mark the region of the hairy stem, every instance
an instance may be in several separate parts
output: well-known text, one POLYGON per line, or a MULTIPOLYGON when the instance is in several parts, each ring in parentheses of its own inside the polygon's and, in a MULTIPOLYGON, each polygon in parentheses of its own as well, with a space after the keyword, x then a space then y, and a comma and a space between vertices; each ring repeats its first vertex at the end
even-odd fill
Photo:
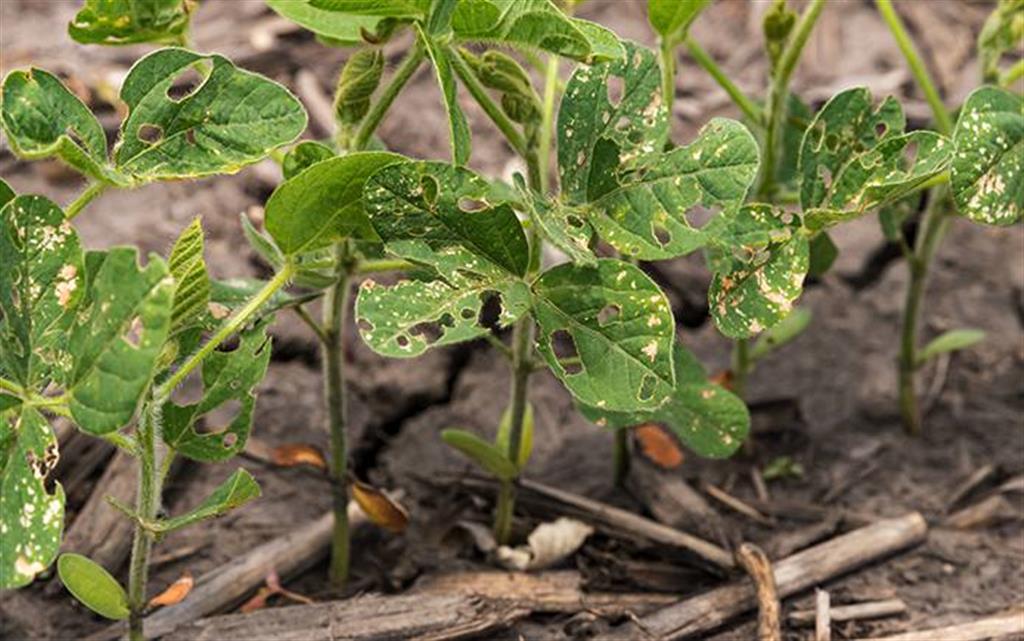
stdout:
POLYGON ((407 53, 389 83, 364 119, 351 145, 351 150, 355 151, 364 149, 368 142, 399 93, 419 67, 424 58, 424 52, 420 44, 415 44, 407 53))
MULTIPOLYGON (((159 510, 163 476, 158 472, 161 468, 156 443, 161 424, 161 402, 152 400, 143 411, 138 428, 138 486, 136 500, 136 513, 143 522, 153 522, 159 510)), ((140 521, 135 526, 131 554, 128 592, 129 610, 129 641, 144 641, 143 624, 143 614, 147 604, 146 593, 149 559, 154 539, 153 534, 144 529, 140 521)))
POLYGON ((734 393, 740 398, 745 400, 746 386, 748 377, 752 368, 752 362, 750 358, 750 339, 742 338, 734 341, 733 345, 732 364, 732 388, 734 393))
POLYGON ((343 339, 350 287, 351 260, 347 241, 341 241, 335 246, 336 282, 328 291, 324 300, 322 328, 325 334, 323 367, 324 387, 331 452, 330 463, 334 519, 334 526, 331 543, 330 579, 337 586, 343 586, 347 580, 349 570, 350 548, 350 536, 347 512, 348 494, 346 437, 347 423, 347 398, 345 376, 345 360, 343 339))
POLYGON ((628 442, 629 430, 621 427, 615 433, 614 447, 613 451, 614 469, 614 481, 616 485, 620 486, 624 484, 629 472, 630 466, 630 455, 628 442))
POLYGON ((727 93, 730 98, 749 120, 759 126, 764 126, 764 115, 762 111, 726 74, 706 51, 691 37, 687 37, 685 44, 691 56, 719 85, 727 93))
POLYGON ((452 65, 463 84, 472 96, 492 121, 498 128, 517 154, 526 159, 530 152, 527 142, 515 124, 505 114, 499 105, 492 100, 485 87, 480 82, 459 51, 450 48, 452 65))
MULTIPOLYGON (((517 463, 521 446, 523 427, 526 411, 528 382, 532 367, 530 352, 533 342, 533 321, 527 316, 516 323, 513 334, 512 361, 512 383, 510 395, 510 426, 507 455, 510 460, 517 463)), ((494 528, 497 541, 501 544, 508 544, 510 539, 515 497, 514 481, 502 481, 497 503, 494 528)))
POLYGON ((77 216, 88 204, 107 189, 111 185, 101 182, 91 182, 80 195, 65 208, 65 217, 70 220, 77 216))

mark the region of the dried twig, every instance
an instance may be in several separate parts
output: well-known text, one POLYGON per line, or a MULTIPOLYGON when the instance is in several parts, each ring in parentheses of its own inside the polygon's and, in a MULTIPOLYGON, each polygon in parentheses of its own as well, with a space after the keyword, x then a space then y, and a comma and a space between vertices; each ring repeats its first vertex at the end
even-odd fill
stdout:
POLYGON ((831 615, 830 596, 828 592, 817 588, 816 592, 815 621, 815 641, 831 641, 831 615))
POLYGON ((1024 633, 1024 605, 1019 605, 1011 612, 966 623, 920 631, 908 632, 892 636, 872 638, 864 641, 934 641, 942 639, 947 639, 959 641, 981 641, 991 639, 1003 639, 1011 635, 1024 633))
POLYGON ((762 525, 769 526, 773 526, 773 521, 759 512, 748 504, 712 484, 702 481, 701 486, 704 492, 724 505, 762 525))
POLYGON ((987 464, 978 468, 953 490, 946 502, 942 513, 947 513, 976 488, 990 478, 995 473, 996 469, 993 464, 987 464))
POLYGON ((753 580, 755 587, 758 606, 758 641, 781 641, 781 608, 776 589, 773 571, 767 556, 760 548, 751 543, 744 543, 736 550, 736 561, 750 576, 753 580))
POLYGON ((962 509, 947 517, 944 522, 944 526, 960 529, 969 529, 985 527, 1008 520, 1019 519, 1021 516, 1010 502, 1000 494, 994 494, 987 498, 962 509))
MULTIPOLYGON (((887 617, 901 614, 907 611, 907 605, 900 599, 888 599, 884 600, 859 603, 855 604, 830 607, 830 617, 832 621, 838 623, 887 617)), ((796 626, 810 625, 816 622, 817 610, 798 610, 790 613, 787 618, 790 624, 796 626)))

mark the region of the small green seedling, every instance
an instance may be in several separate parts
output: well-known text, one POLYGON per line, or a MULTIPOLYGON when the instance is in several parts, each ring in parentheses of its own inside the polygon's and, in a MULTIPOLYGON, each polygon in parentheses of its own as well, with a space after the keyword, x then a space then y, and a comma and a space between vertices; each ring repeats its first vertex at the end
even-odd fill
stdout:
MULTIPOLYGON (((251 426, 256 389, 271 358, 266 317, 294 301, 281 292, 297 269, 288 262, 269 283, 218 283, 209 279, 203 256, 203 234, 198 219, 185 229, 166 258, 151 254, 143 267, 135 247, 93 251, 84 249, 70 220, 105 188, 128 188, 159 180, 188 179, 236 171, 295 139, 306 126, 306 114, 299 102, 281 85, 238 68, 225 58, 170 47, 147 55, 132 67, 120 91, 128 110, 112 153, 97 119, 54 75, 40 69, 11 72, 3 81, 0 120, 12 150, 26 159, 56 157, 91 179, 84 193, 64 210, 41 195, 17 195, 0 180, 0 372, 0 588, 24 586, 51 564, 60 547, 65 499, 59 483, 50 491, 48 478, 59 456, 48 416, 66 416, 83 432, 107 440, 138 460, 140 484, 135 506, 114 505, 135 523, 128 590, 92 561, 72 553, 62 556, 57 568, 67 588, 90 609, 110 619, 129 619, 131 639, 143 639, 142 616, 146 601, 146 579, 151 546, 167 533, 226 512, 259 496, 258 484, 248 472, 240 468, 189 512, 171 517, 160 516, 161 488, 171 461, 178 455, 200 462, 226 461, 244 448, 251 426), (228 423, 199 433, 196 422, 228 402, 239 407, 228 423), (204 391, 199 401, 181 406, 171 393, 194 372, 204 391), (200 84, 178 94, 175 80, 199 62, 205 71, 200 84), (238 336, 232 352, 217 349, 225 340, 238 336)), ((100 11, 109 4, 89 2, 86 9, 100 11)), ((97 16, 92 26, 107 24, 97 16)))

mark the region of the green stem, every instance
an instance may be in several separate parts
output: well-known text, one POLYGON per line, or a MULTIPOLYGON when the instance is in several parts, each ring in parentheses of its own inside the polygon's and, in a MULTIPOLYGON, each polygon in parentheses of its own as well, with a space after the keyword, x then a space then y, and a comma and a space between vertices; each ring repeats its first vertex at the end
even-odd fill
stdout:
POLYGON ((1001 74, 999 80, 1000 87, 1011 88, 1011 85, 1024 77, 1024 60, 1020 60, 1009 69, 1001 74))
POLYGON ((7 392, 16 396, 20 397, 23 395, 24 391, 21 386, 13 382, 3 378, 0 378, 0 391, 7 392))
POLYGON ((415 44, 408 52, 400 64, 393 77, 362 122, 351 146, 353 150, 360 150, 364 149, 386 113, 402 89, 419 67, 424 58, 424 52, 420 44, 415 44))
POLYGON ((735 394, 743 400, 745 397, 747 380, 753 364, 750 357, 750 343, 749 339, 737 339, 733 344, 732 367, 732 387, 735 394))
POLYGON ((237 332, 249 318, 255 314, 274 294, 288 283, 294 274, 295 266, 290 262, 286 262, 277 274, 238 311, 222 325, 212 337, 197 351, 184 362, 156 391, 154 395, 155 402, 161 403, 167 399, 177 386, 223 342, 237 332))
POLYGON ((762 111, 726 74, 706 51, 689 36, 684 42, 691 56, 726 92, 730 98, 751 122, 759 126, 764 126, 764 115, 762 111))
POLYGON ((546 195, 550 187, 550 171, 551 147, 554 134, 554 113, 559 81, 558 76, 558 57, 549 54, 545 70, 545 81, 542 102, 542 116, 538 144, 538 155, 541 192, 546 195))
POLYGON ((953 128, 953 122, 917 49, 907 32, 903 22, 895 10, 891 0, 875 0, 876 5, 883 19, 889 28, 906 60, 917 83, 923 93, 933 112, 938 131, 946 136, 951 135, 953 128))
POLYGON ((661 87, 662 99, 667 109, 670 119, 672 114, 676 86, 675 81, 675 73, 676 65, 675 52, 672 41, 665 39, 661 39, 659 50, 659 58, 661 73, 661 87))
POLYGON ((613 458, 614 456, 614 481, 616 485, 620 486, 624 484, 630 468, 630 457, 628 441, 629 429, 621 428, 615 431, 613 458))
POLYGON ((493 101, 485 88, 480 82, 459 51, 453 48, 449 48, 452 65, 463 84, 476 101, 501 132, 517 154, 525 159, 530 152, 527 142, 514 123, 507 117, 498 104, 493 101))
POLYGON ((92 182, 87 187, 79 196, 66 207, 65 212, 65 217, 70 220, 77 216, 88 204, 107 189, 111 185, 101 182, 92 182))
POLYGON ((334 525, 331 542, 330 579, 338 587, 343 586, 348 578, 350 554, 350 537, 347 511, 348 497, 348 479, 346 441, 347 419, 347 398, 345 378, 345 360, 343 340, 347 312, 352 262, 347 241, 342 241, 335 245, 336 282, 328 291, 324 301, 322 327, 324 331, 323 356, 324 394, 327 406, 327 416, 331 450, 330 463, 334 519, 334 525))
POLYGON ((401 259, 372 259, 368 260, 364 259, 359 261, 354 268, 354 274, 359 275, 365 275, 384 272, 395 271, 404 271, 412 268, 414 265, 408 261, 401 259))
POLYGON ((162 477, 158 472, 160 465, 157 456, 156 440, 160 429, 162 403, 152 399, 144 410, 139 423, 138 434, 139 449, 138 484, 136 500, 136 512, 142 521, 135 524, 131 554, 128 594, 129 608, 129 641, 144 641, 143 624, 143 614, 147 604, 146 593, 149 559, 154 539, 153 534, 144 529, 141 523, 155 520, 160 504, 162 477))
POLYGON ((764 160, 758 194, 760 198, 770 198, 775 187, 774 181, 781 144, 781 131, 787 109, 786 101, 791 77, 805 45, 825 4, 825 0, 812 0, 810 5, 803 12, 774 71, 768 98, 768 108, 765 119, 766 129, 764 151, 764 160))
MULTIPOLYGON (((512 382, 510 396, 510 426, 507 455, 510 460, 517 462, 521 446, 523 427, 526 410, 529 376, 533 369, 530 357, 530 352, 533 342, 533 324, 528 315, 516 323, 513 333, 512 362, 512 382)), ((502 481, 497 503, 494 528, 497 541, 501 544, 508 544, 510 540, 515 496, 514 480, 502 481)))

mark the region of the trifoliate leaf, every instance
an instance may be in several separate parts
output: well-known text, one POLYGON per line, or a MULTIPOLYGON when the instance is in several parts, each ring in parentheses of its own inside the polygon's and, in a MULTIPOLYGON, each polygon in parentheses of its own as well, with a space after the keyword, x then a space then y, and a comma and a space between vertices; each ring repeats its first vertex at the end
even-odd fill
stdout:
POLYGON ((471 148, 471 137, 468 122, 458 102, 458 93, 450 55, 456 55, 436 41, 433 35, 420 30, 419 35, 426 52, 432 63, 448 117, 449 125, 449 137, 452 153, 452 162, 456 165, 464 165, 469 159, 471 148))
POLYGON ((994 225, 1010 225, 1024 217, 1024 97, 995 87, 982 87, 971 94, 965 103, 955 129, 956 154, 951 171, 951 185, 959 213, 976 222, 994 225))
POLYGON ((0 211, 0 307, 0 367, 10 376, 27 388, 41 390, 50 375, 66 372, 68 365, 66 334, 85 285, 83 256, 78 237, 58 206, 42 196, 19 196, 9 201, 0 211))
POLYGON ((239 345, 231 352, 213 351, 203 362, 201 368, 203 395, 197 403, 181 406, 169 400, 163 407, 164 419, 163 438, 168 445, 181 454, 192 459, 207 462, 226 460, 241 451, 244 447, 251 429, 252 415, 256 400, 255 389, 265 374, 271 353, 265 322, 252 329, 240 334, 239 345), (228 403, 236 403, 237 409, 226 425, 213 425, 214 418, 208 416, 202 433, 196 430, 196 423, 205 415, 228 403))
POLYGON ((675 378, 671 351, 675 325, 668 300, 655 283, 636 266, 615 259, 601 259, 594 268, 565 264, 554 267, 542 274, 533 285, 534 313, 539 327, 537 345, 552 371, 582 403, 609 410, 629 411, 655 408, 665 400, 667 394, 662 391, 674 388, 675 378), (569 351, 569 359, 578 356, 579 363, 564 364, 560 358, 561 351, 569 351))
POLYGON ((90 559, 78 554, 66 553, 61 555, 57 565, 61 582, 76 599, 91 610, 108 619, 115 620, 128 619, 130 612, 127 593, 117 580, 101 566, 90 559))
POLYGON ((124 45, 147 42, 171 44, 179 40, 188 30, 191 12, 195 9, 196 0, 85 0, 84 4, 68 26, 69 35, 77 42, 85 44, 124 45))
POLYGON ((198 216, 182 233, 176 241, 168 258, 168 267, 175 281, 174 300, 171 319, 171 330, 172 334, 199 321, 206 311, 210 298, 210 282, 203 254, 204 248, 203 229, 198 216))
POLYGON ((687 349, 677 342, 673 348, 677 384, 667 391, 668 399, 663 405, 652 411, 626 412, 611 412, 589 405, 581 405, 581 413, 602 427, 621 429, 645 423, 659 423, 664 425, 688 447, 701 456, 711 458, 723 458, 732 455, 746 438, 750 424, 749 412, 741 399, 722 387, 709 382, 701 364, 687 349))
POLYGON ((103 254, 91 253, 85 266, 89 285, 68 341, 73 364, 66 385, 71 413, 80 429, 92 434, 105 434, 127 425, 134 415, 140 399, 153 377, 155 365, 169 333, 174 292, 174 282, 165 263, 159 257, 151 256, 145 269, 139 267, 135 248, 115 248, 103 254))
POLYGON ((0 413, 0 588, 7 589, 26 585, 50 565, 58 553, 63 525, 65 496, 61 485, 54 482, 52 494, 49 488, 48 477, 58 461, 57 439, 43 416, 34 408, 22 405, 0 413))
POLYGON ((258 483, 248 471, 240 468, 233 473, 205 499, 197 506, 185 514, 151 523, 146 523, 147 528, 159 533, 170 532, 207 519, 218 517, 259 497, 261 492, 258 483))

